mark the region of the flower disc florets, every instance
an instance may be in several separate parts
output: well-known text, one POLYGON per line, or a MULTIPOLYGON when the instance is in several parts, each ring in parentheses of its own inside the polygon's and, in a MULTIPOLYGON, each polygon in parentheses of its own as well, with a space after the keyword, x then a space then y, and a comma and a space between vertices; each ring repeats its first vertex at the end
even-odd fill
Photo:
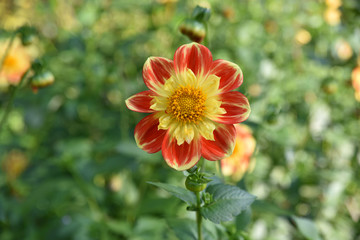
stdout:
POLYGON ((190 87, 181 87, 176 90, 174 94, 169 98, 168 109, 167 107, 166 113, 172 115, 176 120, 184 122, 191 122, 196 123, 203 115, 205 108, 204 104, 205 102, 205 96, 201 90, 190 87))

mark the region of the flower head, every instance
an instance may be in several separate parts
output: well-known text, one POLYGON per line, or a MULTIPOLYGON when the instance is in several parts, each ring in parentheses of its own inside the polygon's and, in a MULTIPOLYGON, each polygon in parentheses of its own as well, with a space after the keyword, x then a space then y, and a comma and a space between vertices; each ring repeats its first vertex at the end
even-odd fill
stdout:
POLYGON ((338 25, 340 23, 341 19, 341 11, 339 9, 335 8, 327 8, 324 13, 324 19, 329 25, 334 26, 338 25))
POLYGON ((255 149, 256 143, 255 139, 253 138, 251 130, 246 125, 240 124, 235 124, 236 132, 236 141, 234 150, 231 156, 228 157, 221 160, 221 167, 222 173, 226 176, 230 176, 235 181, 239 181, 247 170, 249 169, 250 165, 250 160, 253 153, 255 149))
POLYGON ((16 150, 11 150, 5 157, 2 163, 2 167, 6 175, 9 180, 13 180, 15 179, 22 174, 22 173, 26 168, 28 164, 28 160, 26 156, 21 152, 16 150))
MULTIPOLYGON (((14 85, 18 84, 22 76, 29 68, 31 64, 31 59, 27 51, 20 43, 20 41, 16 41, 5 58, 2 66, 0 72, 0 86, 6 86, 10 84, 14 85)), ((0 58, 2 58, 6 48, 9 42, 0 42, 0 58)))
POLYGON ((144 91, 136 94, 126 100, 127 107, 132 111, 152 113, 140 121, 135 128, 135 140, 140 148, 150 153, 154 153, 162 150, 162 155, 169 166, 177 170, 185 170, 194 166, 202 156, 206 159, 214 161, 222 159, 232 153, 235 142, 235 128, 233 124, 242 122, 247 119, 250 113, 250 107, 247 98, 238 91, 230 91, 242 85, 243 77, 241 69, 235 64, 221 59, 213 61, 211 52, 205 46, 195 43, 180 46, 175 53, 174 60, 158 57, 150 57, 143 66, 143 78, 146 85, 150 90, 144 91))
POLYGON ((354 68, 352 72, 352 84, 355 91, 355 97, 357 101, 360 101, 360 66, 358 66, 354 68))
POLYGON ((353 51, 349 43, 343 39, 341 39, 336 43, 335 48, 335 50, 338 58, 339 58, 344 61, 345 61, 351 58, 353 54, 353 51))

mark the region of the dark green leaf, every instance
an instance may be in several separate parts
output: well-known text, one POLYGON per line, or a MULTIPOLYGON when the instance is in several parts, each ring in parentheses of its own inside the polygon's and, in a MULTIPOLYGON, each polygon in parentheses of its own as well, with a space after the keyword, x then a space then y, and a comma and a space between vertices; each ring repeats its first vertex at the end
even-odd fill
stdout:
POLYGON ((180 187, 168 184, 162 183, 148 182, 148 183, 156 186, 165 190, 170 193, 174 196, 180 199, 190 205, 195 205, 196 203, 196 197, 194 193, 190 191, 180 187))
POLYGON ((205 190, 209 193, 213 195, 213 202, 201 208, 201 213, 203 217, 215 223, 219 223, 224 221, 228 221, 232 220, 234 216, 236 216, 242 212, 245 209, 252 204, 256 197, 237 187, 220 183, 220 184, 211 185, 205 190))
POLYGON ((173 220, 168 220, 168 224, 171 229, 172 229, 179 240, 197 240, 197 236, 196 223, 194 220, 184 219, 171 219, 173 220))
POLYGON ((291 218, 295 223, 300 233, 305 237, 310 240, 318 240, 322 239, 320 237, 317 229, 314 222, 312 220, 304 218, 293 216, 291 218))
POLYGON ((109 230, 115 233, 123 235, 129 237, 131 234, 131 226, 128 222, 111 219, 108 219, 106 222, 106 224, 109 230))
POLYGON ((249 224, 251 222, 252 212, 250 207, 247 207, 246 209, 239 214, 236 218, 236 226, 237 230, 245 230, 246 228, 249 224))

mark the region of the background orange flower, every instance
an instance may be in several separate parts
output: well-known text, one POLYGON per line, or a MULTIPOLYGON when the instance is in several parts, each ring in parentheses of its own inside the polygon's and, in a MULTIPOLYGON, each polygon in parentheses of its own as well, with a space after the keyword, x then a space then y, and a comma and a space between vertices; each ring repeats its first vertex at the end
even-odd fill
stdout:
POLYGON ((357 66, 357 67, 353 69, 352 74, 352 83, 353 87, 355 90, 355 97, 357 101, 360 101, 360 66, 357 66))
POLYGON ((248 169, 253 167, 255 162, 250 163, 251 157, 255 150, 256 142, 253 136, 252 137, 252 132, 250 128, 243 124, 235 124, 236 132, 236 139, 234 151, 230 157, 225 158, 221 160, 221 170, 224 176, 230 176, 234 181, 238 181, 242 178, 244 174, 248 169))
MULTIPOLYGON (((0 71, 0 87, 5 87, 11 84, 15 85, 18 84, 22 76, 29 68, 31 64, 31 59, 29 54, 26 48, 21 45, 20 41, 15 41, 4 61, 0 71)), ((0 58, 2 58, 8 45, 8 41, 3 41, 5 42, 0 42, 0 58)))

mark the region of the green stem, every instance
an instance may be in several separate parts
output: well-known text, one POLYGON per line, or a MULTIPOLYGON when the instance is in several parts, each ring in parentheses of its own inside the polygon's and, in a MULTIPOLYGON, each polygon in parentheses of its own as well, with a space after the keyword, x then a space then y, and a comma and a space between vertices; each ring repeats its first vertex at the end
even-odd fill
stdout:
POLYGON ((0 133, 2 128, 5 123, 8 116, 11 111, 13 103, 14 98, 18 88, 22 85, 22 83, 30 71, 30 67, 22 76, 22 77, 18 85, 15 86, 11 85, 10 90, 10 95, 9 100, 7 105, 3 116, 0 121, 0 133))
POLYGON ((198 238, 198 240, 202 240, 203 239, 202 236, 202 230, 201 232, 202 226, 202 217, 200 212, 201 206, 200 192, 196 192, 197 204, 196 218, 197 222, 198 238))
POLYGON ((216 169, 219 174, 221 179, 224 180, 224 176, 222 172, 221 161, 220 159, 219 161, 217 161, 216 165, 216 169))
POLYGON ((18 32, 16 30, 12 35, 10 39, 9 43, 6 49, 4 54, 1 59, 0 64, 0 72, 1 72, 4 62, 7 56, 8 55, 11 48, 14 42, 16 36, 18 32))
POLYGON ((203 22, 205 26, 205 33, 206 31, 205 38, 203 44, 205 46, 209 48, 210 48, 209 37, 209 33, 208 28, 209 30, 207 22, 203 22))

